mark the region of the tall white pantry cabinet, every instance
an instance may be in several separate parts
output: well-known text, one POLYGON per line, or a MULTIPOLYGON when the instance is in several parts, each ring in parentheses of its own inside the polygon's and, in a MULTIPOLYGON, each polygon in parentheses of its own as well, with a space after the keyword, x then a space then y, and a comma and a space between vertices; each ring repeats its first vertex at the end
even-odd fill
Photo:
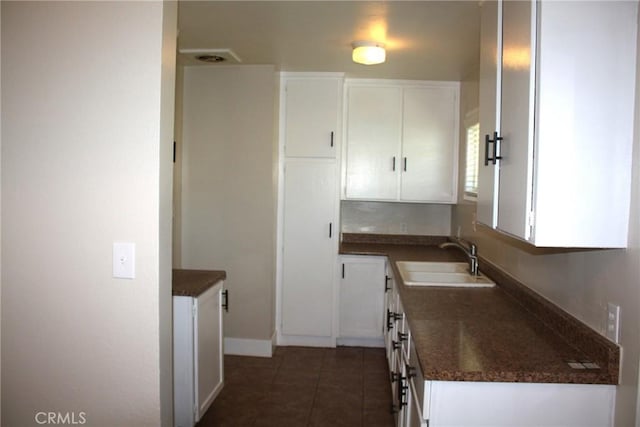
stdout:
POLYGON ((283 157, 281 191, 282 201, 280 218, 281 224, 281 275, 280 279, 278 344, 287 345, 335 346, 335 295, 334 282, 339 236, 339 157, 340 127, 343 78, 341 73, 282 73, 281 78, 280 138, 283 157))
POLYGON ((487 1, 482 4, 481 33, 480 102, 481 152, 478 197, 478 221, 537 246, 550 247, 626 247, 629 215, 635 83, 637 2, 561 2, 544 1, 487 1))

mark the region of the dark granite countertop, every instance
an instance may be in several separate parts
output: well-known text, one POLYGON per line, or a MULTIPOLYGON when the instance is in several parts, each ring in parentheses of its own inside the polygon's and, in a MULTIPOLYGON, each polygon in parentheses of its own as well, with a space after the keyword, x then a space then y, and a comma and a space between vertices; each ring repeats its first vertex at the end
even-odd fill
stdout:
POLYGON ((362 239, 343 235, 340 254, 387 256, 391 264, 425 380, 559 383, 618 384, 619 347, 575 319, 481 259, 480 270, 500 286, 479 289, 432 287, 409 287, 404 284, 396 266, 395 261, 466 261, 459 251, 441 249, 434 245, 386 243, 362 243, 362 239), (596 363, 599 368, 575 369, 568 365, 569 361, 596 363))
POLYGON ((172 272, 172 296, 183 296, 196 297, 203 293, 212 286, 221 280, 226 279, 226 272, 219 270, 194 270, 174 269, 172 272))

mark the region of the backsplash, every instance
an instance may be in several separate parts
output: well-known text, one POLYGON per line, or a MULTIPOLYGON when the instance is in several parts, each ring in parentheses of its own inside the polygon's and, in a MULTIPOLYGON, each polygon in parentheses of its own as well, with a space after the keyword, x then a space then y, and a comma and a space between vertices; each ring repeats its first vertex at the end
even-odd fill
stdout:
POLYGON ((341 232, 346 233, 402 234, 413 235, 424 235, 449 236, 451 228, 451 205, 440 204, 396 203, 359 201, 343 201, 341 203, 341 232))

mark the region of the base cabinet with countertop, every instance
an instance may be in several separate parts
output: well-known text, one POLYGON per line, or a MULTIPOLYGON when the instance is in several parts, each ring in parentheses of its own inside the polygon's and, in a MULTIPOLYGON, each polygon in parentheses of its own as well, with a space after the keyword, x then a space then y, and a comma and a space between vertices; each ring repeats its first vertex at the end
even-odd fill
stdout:
POLYGON ((224 382, 223 339, 223 288, 225 275, 220 272, 212 272, 200 270, 173 270, 173 350, 174 386, 174 427, 193 427, 205 413, 222 389, 224 382), (181 287, 181 283, 189 283, 181 287))
MULTIPOLYGON (((432 380, 423 373, 410 326, 410 319, 405 311, 397 288, 399 284, 392 281, 391 297, 387 306, 388 338, 385 343, 391 369, 392 406, 398 427, 456 427, 460 426, 525 427, 553 426, 574 427, 601 427, 612 426, 614 404, 616 389, 614 385, 600 384, 578 384, 432 380)), ((469 364, 477 364, 477 369, 481 369, 482 359, 474 360, 471 356, 469 364)), ((466 347, 465 341, 451 337, 451 342, 466 347)), ((471 348, 461 348, 457 350, 471 354, 475 351, 471 348)), ((434 348, 434 352, 443 350, 434 348)))
POLYGON ((362 243, 362 238, 346 242, 344 234, 339 253, 343 255, 387 256, 389 290, 385 294, 385 344, 389 367, 393 409, 398 427, 473 427, 477 426, 508 427, 556 427, 609 427, 614 425, 614 408, 619 376, 620 348, 501 270, 480 256, 480 271, 495 281, 496 286, 487 288, 406 285, 396 263, 400 261, 460 262, 461 253, 441 249, 434 245, 410 245, 391 238, 388 243, 362 243))

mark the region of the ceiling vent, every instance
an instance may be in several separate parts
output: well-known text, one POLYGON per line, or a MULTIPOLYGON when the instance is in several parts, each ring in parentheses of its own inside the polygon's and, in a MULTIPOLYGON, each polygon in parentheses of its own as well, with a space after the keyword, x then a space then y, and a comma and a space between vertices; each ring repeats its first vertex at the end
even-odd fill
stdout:
POLYGON ((230 49, 179 49, 179 59, 181 64, 186 65, 224 64, 238 64, 242 62, 240 58, 230 49))

